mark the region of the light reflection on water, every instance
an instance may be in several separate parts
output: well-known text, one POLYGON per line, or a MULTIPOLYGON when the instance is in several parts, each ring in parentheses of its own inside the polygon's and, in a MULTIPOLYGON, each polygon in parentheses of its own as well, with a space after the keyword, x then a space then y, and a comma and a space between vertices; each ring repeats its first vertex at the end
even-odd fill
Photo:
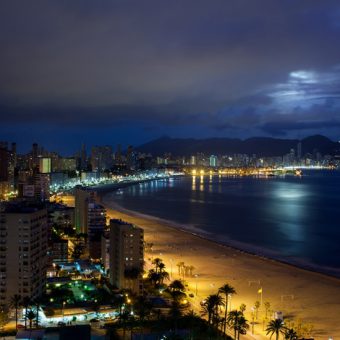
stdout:
POLYGON ((340 204, 340 176, 338 172, 328 173, 318 172, 306 175, 301 178, 293 177, 264 179, 244 178, 228 178, 221 176, 204 176, 188 177, 171 181, 156 181, 123 189, 123 195, 115 195, 116 202, 129 209, 171 220, 179 223, 192 225, 215 234, 217 240, 230 240, 261 248, 265 251, 274 251, 288 258, 292 257, 304 259, 322 266, 334 266, 340 268, 340 256, 337 242, 340 238, 340 229, 338 223, 338 208, 340 204))

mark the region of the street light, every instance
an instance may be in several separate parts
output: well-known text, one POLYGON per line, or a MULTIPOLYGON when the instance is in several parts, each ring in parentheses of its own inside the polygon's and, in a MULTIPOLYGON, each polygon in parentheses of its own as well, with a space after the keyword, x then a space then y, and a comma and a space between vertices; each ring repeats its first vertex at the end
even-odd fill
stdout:
MULTIPOLYGON (((231 304, 232 294, 228 294, 229 308, 229 312, 231 309, 231 304)), ((226 308, 228 307, 227 305, 226 308)))
POLYGON ((255 307, 251 307, 252 315, 252 335, 254 335, 254 323, 255 311, 255 307))
POLYGON ((170 278, 172 279, 173 274, 172 270, 172 266, 173 260, 172 258, 169 259, 170 263, 170 278))
POLYGON ((196 296, 198 296, 198 292, 197 283, 198 274, 195 274, 194 276, 196 280, 194 281, 196 281, 195 284, 196 292, 196 296))
POLYGON ((62 303, 62 318, 64 322, 64 308, 66 303, 64 300, 62 303))

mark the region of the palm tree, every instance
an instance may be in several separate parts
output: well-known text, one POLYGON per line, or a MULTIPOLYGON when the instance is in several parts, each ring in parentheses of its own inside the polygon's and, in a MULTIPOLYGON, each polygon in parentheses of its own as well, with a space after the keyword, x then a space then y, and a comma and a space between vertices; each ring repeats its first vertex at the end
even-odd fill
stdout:
POLYGON ((265 313, 265 317, 267 320, 268 312, 269 311, 271 304, 270 306, 270 302, 264 302, 265 311, 266 315, 265 313))
POLYGON ((159 258, 155 258, 152 262, 153 265, 155 265, 155 270, 157 274, 159 270, 160 269, 160 265, 162 264, 164 265, 162 261, 163 260, 159 258))
POLYGON ((266 329, 267 335, 270 334, 270 339, 275 332, 276 336, 276 340, 280 339, 279 338, 279 333, 284 334, 286 329, 284 325, 284 324, 283 320, 279 319, 275 319, 270 321, 266 329))
POLYGON ((32 329, 32 325, 33 321, 34 320, 36 316, 33 310, 29 310, 26 314, 26 316, 29 321, 29 328, 32 329))
POLYGON ((183 275, 184 278, 184 273, 183 268, 185 265, 185 263, 183 262, 178 262, 177 264, 178 270, 178 274, 180 277, 182 273, 183 275))
POLYGON ((16 294, 12 296, 10 300, 10 307, 14 308, 15 310, 15 316, 16 328, 17 330, 18 320, 18 310, 21 305, 22 299, 20 295, 18 294, 16 294))
POLYGON ((234 339, 236 340, 237 338, 237 333, 238 333, 240 328, 241 328, 240 324, 243 319, 246 324, 246 320, 245 320, 242 312, 237 310, 233 310, 231 311, 230 311, 227 318, 227 322, 230 327, 233 328, 234 332, 234 339))
POLYGON ((255 301, 254 308, 255 306, 255 312, 256 320, 258 320, 258 311, 261 305, 260 301, 255 301))
POLYGON ((165 271, 165 267, 166 267, 164 263, 162 261, 160 264, 159 262, 158 268, 160 273, 164 271, 165 271))
POLYGON ((170 277, 168 272, 164 271, 158 273, 159 275, 159 283, 162 284, 163 284, 165 280, 170 280, 170 277))
POLYGON ((185 286, 183 284, 181 280, 176 280, 172 281, 169 285, 170 290, 177 291, 183 291, 185 290, 185 286))
POLYGON ((243 313, 244 313, 246 309, 246 305, 243 303, 242 302, 239 308, 239 310, 243 313))
POLYGON ((1 308, 0 311, 0 329, 3 330, 3 327, 7 324, 9 320, 8 316, 8 312, 6 308, 1 308))
POLYGON ((208 296, 202 307, 202 315, 208 315, 208 323, 211 324, 216 324, 218 316, 218 311, 219 307, 225 305, 221 296, 217 294, 213 294, 208 296))
POLYGON ((228 284, 226 284, 219 288, 219 293, 221 293, 225 295, 225 309, 224 322, 224 326, 223 330, 225 334, 226 331, 227 318, 228 310, 229 296, 236 294, 236 290, 231 286, 228 284))
POLYGON ((41 306, 41 299, 38 298, 34 300, 33 303, 35 307, 36 311, 36 327, 40 326, 39 325, 39 310, 41 306))
POLYGON ((298 338, 297 332, 292 328, 288 328, 290 329, 286 329, 284 333, 284 338, 287 340, 297 340, 298 338))
POLYGON ((237 333, 237 339, 239 340, 240 338, 240 334, 246 334, 247 330, 248 328, 249 330, 249 325, 247 321, 243 315, 242 315, 238 318, 237 333))
POLYGON ((159 283, 159 275, 154 269, 150 269, 148 275, 148 279, 150 280, 151 284, 153 284, 156 288, 158 281, 159 283))
POLYGON ((31 304, 31 298, 27 296, 25 296, 22 300, 22 304, 25 309, 24 315, 25 317, 25 329, 27 329, 27 316, 28 308, 31 304))
POLYGON ((189 271, 189 275, 192 276, 193 276, 193 272, 196 268, 194 266, 190 265, 188 269, 189 271))

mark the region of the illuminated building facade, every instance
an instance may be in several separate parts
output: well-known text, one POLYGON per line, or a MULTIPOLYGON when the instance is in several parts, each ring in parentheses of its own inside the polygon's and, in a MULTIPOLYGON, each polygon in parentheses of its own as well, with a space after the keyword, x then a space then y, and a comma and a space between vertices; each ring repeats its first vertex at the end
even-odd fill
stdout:
POLYGON ((24 297, 28 297, 32 299, 36 299, 44 293, 46 282, 47 240, 47 211, 40 205, 24 205, 21 203, 13 203, 5 205, 0 213, 0 304, 3 305, 9 303, 14 294, 18 294, 24 297))
POLYGON ((135 292, 139 292, 140 288, 140 278, 143 270, 144 256, 144 230, 129 223, 126 223, 120 220, 112 219, 110 222, 110 249, 109 253, 110 257, 110 283, 120 289, 130 289, 135 292))

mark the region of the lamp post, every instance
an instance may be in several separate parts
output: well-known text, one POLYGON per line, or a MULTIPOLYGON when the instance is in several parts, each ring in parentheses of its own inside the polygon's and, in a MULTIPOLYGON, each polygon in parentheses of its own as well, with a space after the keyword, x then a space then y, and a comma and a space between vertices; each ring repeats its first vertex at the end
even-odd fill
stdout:
POLYGON ((66 303, 64 300, 62 303, 62 318, 64 322, 64 308, 66 303))
MULTIPOLYGON (((232 294, 228 294, 229 307, 228 310, 231 311, 231 304, 232 294)), ((226 308, 228 307, 227 305, 226 308)))
POLYGON ((198 289, 197 282, 198 274, 195 274, 194 276, 196 280, 195 281, 195 295, 198 296, 198 289))
POLYGON ((170 263, 170 275, 171 281, 173 276, 172 267, 173 259, 171 258, 169 259, 170 263))
POLYGON ((254 335, 254 324, 255 312, 255 308, 253 307, 251 307, 252 315, 252 335, 254 335))

